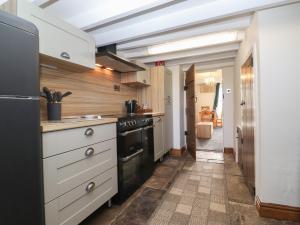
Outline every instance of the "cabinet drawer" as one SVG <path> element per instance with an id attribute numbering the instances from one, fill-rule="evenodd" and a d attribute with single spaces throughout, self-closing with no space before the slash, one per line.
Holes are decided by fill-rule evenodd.
<path id="1" fill-rule="evenodd" d="M 63 154 L 47 158 L 43 160 L 44 172 L 44 189 L 45 201 L 46 203 L 62 195 L 68 191 L 80 185 L 90 179 L 104 172 L 117 165 L 116 139 L 112 139 L 107 141 L 106 141 L 68 152 Z"/>
<path id="2" fill-rule="evenodd" d="M 43 158 L 45 158 L 59 154 L 79 148 L 111 139 L 116 138 L 116 124 L 106 124 L 104 125 L 95 126 L 66 130 L 53 132 L 43 133 L 42 137 L 43 145 Z"/>
<path id="3" fill-rule="evenodd" d="M 107 201 L 114 195 L 117 193 L 117 167 L 113 167 L 113 168 L 98 176 L 88 181 L 62 196 L 52 201 L 45 205 L 45 213 L 46 225 L 75 225 L 79 224 L 79 223 Z M 94 183 L 94 188 L 89 192 L 87 191 L 88 185 L 93 186 Z"/>

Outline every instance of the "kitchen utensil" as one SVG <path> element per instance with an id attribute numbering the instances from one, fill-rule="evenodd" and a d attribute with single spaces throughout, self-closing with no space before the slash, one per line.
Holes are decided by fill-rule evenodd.
<path id="1" fill-rule="evenodd" d="M 129 100 L 125 102 L 125 104 L 127 108 L 127 113 L 130 114 L 136 113 L 137 103 L 137 101 L 133 99 L 134 100 Z"/>
<path id="2" fill-rule="evenodd" d="M 72 92 L 69 91 L 65 92 L 62 96 L 62 98 L 66 97 L 72 94 Z"/>

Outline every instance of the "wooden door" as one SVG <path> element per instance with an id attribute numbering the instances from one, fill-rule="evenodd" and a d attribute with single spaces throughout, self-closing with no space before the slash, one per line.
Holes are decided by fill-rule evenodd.
<path id="1" fill-rule="evenodd" d="M 186 108 L 187 128 L 187 134 L 186 139 L 187 145 L 187 149 L 193 158 L 196 158 L 196 131 L 195 110 L 195 67 L 193 64 L 186 73 L 185 87 L 186 93 Z"/>
<path id="2" fill-rule="evenodd" d="M 242 114 L 242 130 L 243 142 L 241 159 L 242 161 L 242 168 L 243 174 L 250 190 L 254 196 L 255 190 L 255 176 L 254 143 L 254 114 L 253 91 L 253 68 L 252 57 L 250 57 L 242 67 L 242 76 L 241 78 L 242 88 L 241 92 L 242 96 L 241 110 Z"/>

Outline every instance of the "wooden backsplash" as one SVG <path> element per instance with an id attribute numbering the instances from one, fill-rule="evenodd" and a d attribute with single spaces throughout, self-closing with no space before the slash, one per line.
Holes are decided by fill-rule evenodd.
<path id="1" fill-rule="evenodd" d="M 45 86 L 60 92 L 70 91 L 74 94 L 63 99 L 62 110 L 62 116 L 66 116 L 90 114 L 110 115 L 125 112 L 124 102 L 129 99 L 137 99 L 137 92 L 136 88 L 129 87 L 121 84 L 121 76 L 119 73 L 102 69 L 97 69 L 86 72 L 76 73 L 60 69 L 50 69 L 45 67 L 41 67 L 40 81 L 41 89 Z M 42 99 L 41 104 L 41 119 L 43 120 L 47 119 L 46 106 L 46 101 Z M 114 91 L 114 85 L 120 85 L 120 91 Z"/>

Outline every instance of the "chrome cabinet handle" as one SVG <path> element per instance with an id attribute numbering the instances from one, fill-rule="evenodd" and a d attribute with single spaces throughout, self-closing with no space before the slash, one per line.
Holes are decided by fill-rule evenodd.
<path id="1" fill-rule="evenodd" d="M 85 151 L 85 155 L 88 157 L 94 154 L 94 148 L 91 147 L 89 148 Z"/>
<path id="2" fill-rule="evenodd" d="M 63 52 L 59 55 L 63 58 L 66 59 L 70 59 L 71 58 L 69 54 L 67 52 Z"/>
<path id="3" fill-rule="evenodd" d="M 94 134 L 94 130 L 92 128 L 88 128 L 87 130 L 86 128 L 85 135 L 88 136 L 92 136 Z"/>
<path id="4" fill-rule="evenodd" d="M 93 190 L 95 187 L 95 183 L 94 182 L 90 182 L 87 186 L 86 188 L 86 192 L 90 193 L 92 190 L 93 192 Z"/>

